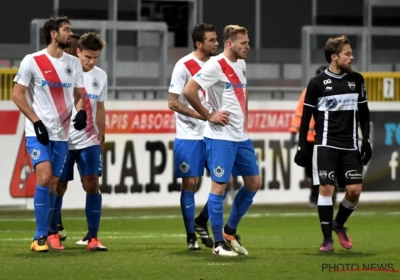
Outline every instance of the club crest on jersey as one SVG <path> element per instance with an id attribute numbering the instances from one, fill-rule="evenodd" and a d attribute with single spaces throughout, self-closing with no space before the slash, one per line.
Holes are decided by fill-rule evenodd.
<path id="1" fill-rule="evenodd" d="M 99 82 L 95 79 L 94 79 L 92 83 L 92 87 L 95 89 L 98 89 L 100 86 Z"/>
<path id="2" fill-rule="evenodd" d="M 355 82 L 350 82 L 349 80 L 348 84 L 349 88 L 353 91 L 356 87 L 356 86 Z"/>
<path id="3" fill-rule="evenodd" d="M 187 173 L 189 171 L 190 167 L 190 165 L 185 162 L 182 162 L 179 166 L 180 171 L 184 173 Z"/>
<path id="4" fill-rule="evenodd" d="M 69 76 L 71 76 L 73 72 L 69 65 L 68 65 L 65 70 L 65 73 Z"/>

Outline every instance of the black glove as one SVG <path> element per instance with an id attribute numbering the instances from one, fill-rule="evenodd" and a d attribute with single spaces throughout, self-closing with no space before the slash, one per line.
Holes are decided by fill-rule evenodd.
<path id="1" fill-rule="evenodd" d="M 294 159 L 294 162 L 298 165 L 302 167 L 306 167 L 307 161 L 307 146 L 298 146 L 298 149 Z"/>
<path id="2" fill-rule="evenodd" d="M 36 136 L 40 144 L 47 145 L 49 142 L 49 137 L 48 132 L 45 126 L 41 120 L 40 120 L 33 123 Z"/>
<path id="3" fill-rule="evenodd" d="M 372 149 L 371 144 L 369 140 L 364 140 L 362 141 L 361 152 L 361 158 L 364 166 L 367 165 L 370 160 L 372 156 Z"/>
<path id="4" fill-rule="evenodd" d="M 76 115 L 74 119 L 73 120 L 74 124 L 74 128 L 78 130 L 84 130 L 82 129 L 86 128 L 87 122 L 86 124 L 87 119 L 87 115 L 85 110 L 80 110 Z"/>

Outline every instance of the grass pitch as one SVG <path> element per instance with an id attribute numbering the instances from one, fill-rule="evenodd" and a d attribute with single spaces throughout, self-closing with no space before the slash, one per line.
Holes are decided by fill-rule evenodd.
<path id="1" fill-rule="evenodd" d="M 215 280 L 226 279 L 230 280 L 243 279 L 308 279 L 400 279 L 400 205 L 365 205 L 361 204 L 346 225 L 350 229 L 349 233 L 353 241 L 353 249 L 349 251 L 342 248 L 334 235 L 335 253 L 319 253 L 318 248 L 322 240 L 317 212 L 304 206 L 253 206 L 241 223 L 237 233 L 241 235 L 243 244 L 249 250 L 249 256 L 242 256 L 231 258 L 211 256 L 211 250 L 202 245 L 199 239 L 202 250 L 194 252 L 187 251 L 182 217 L 178 208 L 149 209 L 104 209 L 99 237 L 103 244 L 108 247 L 109 252 L 87 252 L 85 246 L 79 246 L 74 243 L 86 234 L 86 223 L 83 210 L 63 211 L 63 221 L 69 237 L 64 243 L 66 250 L 39 254 L 28 251 L 34 229 L 33 213 L 29 211 L 0 211 L 0 280 L 33 279 L 134 279 Z"/>

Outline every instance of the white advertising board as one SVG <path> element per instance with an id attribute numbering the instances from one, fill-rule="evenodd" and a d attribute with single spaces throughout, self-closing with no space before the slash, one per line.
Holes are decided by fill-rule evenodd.
<path id="1" fill-rule="evenodd" d="M 173 112 L 168 109 L 167 102 L 153 101 L 111 101 L 106 103 L 107 115 L 106 144 L 103 159 L 104 174 L 100 181 L 104 207 L 118 208 L 123 207 L 147 207 L 178 206 L 180 199 L 180 180 L 173 179 L 173 154 L 172 147 L 175 129 L 175 118 Z M 254 200 L 256 204 L 307 203 L 310 192 L 304 169 L 296 165 L 293 161 L 296 149 L 289 146 L 289 127 L 291 118 L 297 103 L 288 101 L 249 102 L 249 132 L 258 156 L 263 185 L 263 189 L 259 191 Z M 32 209 L 36 177 L 29 167 L 30 161 L 24 145 L 24 118 L 12 102 L 0 102 L 0 180 L 2 187 L 0 191 L 0 206 L 19 206 Z M 400 199 L 400 192 L 396 176 L 389 176 L 386 171 L 394 169 L 389 164 L 391 159 L 387 152 L 375 153 L 375 147 L 372 162 L 384 162 L 386 169 L 373 172 L 370 164 L 366 169 L 367 176 L 365 183 L 366 192 L 362 193 L 362 201 L 384 201 Z M 377 112 L 377 123 L 373 123 L 374 134 L 383 134 L 383 145 L 391 151 L 400 145 L 400 133 L 398 143 L 387 145 L 389 137 L 395 139 L 396 133 L 386 127 L 387 114 L 394 115 L 400 107 L 399 103 L 370 103 L 371 115 Z M 63 204 L 63 208 L 84 208 L 86 198 L 80 182 L 78 173 L 75 169 L 75 180 L 70 183 Z M 211 183 L 206 173 L 201 180 L 195 202 L 199 205 L 206 203 Z M 380 180 L 384 181 L 394 177 L 389 184 L 395 186 L 388 189 L 378 189 Z M 238 177 L 235 186 L 239 187 L 242 179 Z"/>

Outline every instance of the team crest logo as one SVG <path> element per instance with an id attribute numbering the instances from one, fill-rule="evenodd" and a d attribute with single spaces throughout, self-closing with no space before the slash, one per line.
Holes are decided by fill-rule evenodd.
<path id="1" fill-rule="evenodd" d="M 224 174 L 224 169 L 222 167 L 218 166 L 213 170 L 215 176 L 218 177 L 222 177 Z"/>
<path id="2" fill-rule="evenodd" d="M 184 173 L 187 173 L 189 171 L 190 167 L 190 165 L 185 162 L 182 162 L 179 166 L 180 171 Z"/>
<path id="3" fill-rule="evenodd" d="M 34 160 L 37 160 L 40 156 L 40 150 L 38 150 L 34 149 L 31 154 L 31 158 Z"/>
<path id="4" fill-rule="evenodd" d="M 71 76 L 73 72 L 69 65 L 68 65 L 66 69 L 65 68 L 65 73 L 69 76 Z"/>
<path id="5" fill-rule="evenodd" d="M 327 176 L 327 171 L 321 170 L 319 172 L 319 177 L 320 175 L 321 179 L 325 179 Z"/>
<path id="6" fill-rule="evenodd" d="M 349 88 L 353 91 L 356 87 L 356 86 L 355 82 L 348 82 L 348 84 Z"/>
<path id="7" fill-rule="evenodd" d="M 92 83 L 92 87 L 95 89 L 98 89 L 100 86 L 99 82 L 95 79 L 94 79 Z"/>

